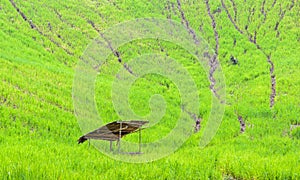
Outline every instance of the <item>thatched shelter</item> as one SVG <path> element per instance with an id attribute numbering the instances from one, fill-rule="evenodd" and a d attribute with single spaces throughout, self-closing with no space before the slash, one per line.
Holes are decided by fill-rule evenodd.
<path id="1" fill-rule="evenodd" d="M 140 133 L 139 139 L 139 143 L 141 143 L 141 127 L 146 124 L 150 122 L 148 121 L 130 120 L 132 121 L 115 121 L 107 124 L 97 129 L 82 136 L 78 139 L 78 144 L 82 143 L 89 139 L 104 140 L 110 141 L 110 143 L 113 141 L 117 141 L 119 142 L 122 137 L 128 134 L 133 133 L 139 131 Z M 111 144 L 110 145 L 111 151 L 112 149 L 112 144 Z M 120 147 L 120 142 L 119 144 L 119 149 Z M 139 150 L 140 152 L 140 147 Z"/>

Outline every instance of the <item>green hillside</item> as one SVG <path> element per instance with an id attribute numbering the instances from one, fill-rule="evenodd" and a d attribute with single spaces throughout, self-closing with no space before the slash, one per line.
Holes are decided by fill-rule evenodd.
<path id="1" fill-rule="evenodd" d="M 170 0 L 163 2 L 157 0 L 151 1 L 92 0 L 80 1 L 34 1 L 0 0 L 0 73 L 1 77 L 0 96 L 0 172 L 2 179 L 300 179 L 300 57 L 300 2 L 296 0 L 262 0 L 256 1 L 244 0 L 190 1 Z M 189 74 L 192 78 L 199 96 L 197 112 L 186 118 L 193 122 L 195 117 L 201 119 L 201 130 L 194 134 L 177 150 L 166 157 L 155 161 L 144 163 L 130 163 L 116 160 L 100 152 L 93 146 L 86 143 L 78 145 L 76 140 L 83 134 L 74 102 L 74 88 L 77 66 L 89 49 L 88 45 L 98 39 L 111 27 L 138 18 L 148 18 L 169 19 L 182 24 L 191 39 L 196 36 L 214 51 L 218 61 L 213 61 L 214 54 L 209 54 L 206 72 L 198 60 L 185 49 L 172 42 L 157 38 L 136 39 L 123 45 L 110 54 L 97 75 L 94 88 L 97 111 L 104 124 L 120 119 L 113 100 L 113 94 L 122 94 L 123 89 L 114 89 L 120 71 L 127 73 L 131 77 L 127 66 L 134 59 L 151 53 L 176 60 Z M 183 97 L 177 83 L 166 77 L 155 73 L 145 75 L 137 79 L 130 88 L 128 96 L 129 107 L 139 116 L 150 118 L 150 127 L 143 130 L 143 139 L 145 143 L 160 140 L 171 132 L 184 109 L 180 104 Z M 226 86 L 226 101 L 222 101 L 225 110 L 221 124 L 211 142 L 204 148 L 199 148 L 199 142 L 210 122 L 212 102 L 220 91 L 219 81 L 213 82 L 218 72 L 213 70 L 216 64 L 222 69 Z M 165 99 L 165 111 L 162 117 L 148 116 L 154 110 L 160 111 L 164 107 L 150 100 L 152 96 L 158 94 Z M 138 135 L 133 134 L 123 138 L 127 141 L 136 143 Z M 191 123 L 189 133 L 193 132 L 195 123 Z M 121 159 L 131 155 L 116 155 Z"/>

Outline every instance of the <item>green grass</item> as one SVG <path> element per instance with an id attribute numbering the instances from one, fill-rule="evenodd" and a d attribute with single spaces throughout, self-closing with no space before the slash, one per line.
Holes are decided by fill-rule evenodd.
<path id="1" fill-rule="evenodd" d="M 261 10 L 262 1 L 253 1 L 235 0 L 237 11 L 237 23 L 242 30 L 248 24 L 248 33 L 252 34 L 257 30 L 257 42 L 266 53 L 270 53 L 275 66 L 276 84 L 277 95 L 275 105 L 271 110 L 269 106 L 270 84 L 269 65 L 264 54 L 248 41 L 247 34 L 239 34 L 230 21 L 220 1 L 210 1 L 211 10 L 222 10 L 213 14 L 217 24 L 220 46 L 218 57 L 226 80 L 226 106 L 223 121 L 215 137 L 205 148 L 199 148 L 199 140 L 207 123 L 210 112 L 212 95 L 209 89 L 209 82 L 201 65 L 185 50 L 170 42 L 153 39 L 141 39 L 126 44 L 118 49 L 125 63 L 143 54 L 154 53 L 167 54 L 185 67 L 193 78 L 198 89 L 200 102 L 199 115 L 203 118 L 201 132 L 192 135 L 182 147 L 170 155 L 157 161 L 139 164 L 117 161 L 106 156 L 87 143 L 78 146 L 76 141 L 82 134 L 75 115 L 72 94 L 73 81 L 77 62 L 87 46 L 99 34 L 88 21 L 93 21 L 97 29 L 103 32 L 108 28 L 118 23 L 138 18 L 147 17 L 165 18 L 169 15 L 175 21 L 181 21 L 176 2 L 144 1 L 92 1 L 76 2 L 68 0 L 63 2 L 53 1 L 16 1 L 16 6 L 42 31 L 43 35 L 29 26 L 8 1 L 1 0 L 0 9 L 0 124 L 0 174 L 2 179 L 233 179 L 300 179 L 300 152 L 299 127 L 290 131 L 290 124 L 299 124 L 300 104 L 299 94 L 300 84 L 299 71 L 300 43 L 300 3 L 296 0 L 293 8 L 289 10 L 292 1 L 278 0 L 272 8 L 272 1 L 267 1 L 264 8 L 268 12 L 265 22 Z M 149 98 L 156 93 L 164 97 L 167 105 L 166 112 L 160 122 L 152 127 L 144 130 L 143 137 L 150 142 L 166 135 L 172 128 L 180 113 L 180 93 L 175 84 L 168 79 L 154 74 L 138 79 L 130 89 L 129 99 L 130 105 L 137 114 L 144 116 L 150 112 Z M 112 102 L 111 88 L 116 74 L 122 67 L 112 54 L 107 60 L 96 79 L 95 98 L 98 111 L 104 122 L 110 122 L 119 119 Z M 210 46 L 214 48 L 215 42 L 212 26 L 203 1 L 181 1 L 182 9 L 192 28 L 207 41 Z M 246 123 L 246 133 L 240 134 L 240 126 L 235 111 L 242 115 Z M 235 12 L 230 0 L 224 0 L 232 16 Z M 231 54 L 238 58 L 239 64 L 234 66 L 230 61 Z M 137 134 L 124 138 L 129 141 L 136 141 Z M 256 10 L 248 23 L 249 8 Z M 278 30 L 281 34 L 276 38 L 278 32 L 274 30 L 276 23 L 280 20 Z M 284 17 L 281 21 L 279 13 L 286 9 Z M 172 8 L 172 2 L 175 12 L 169 12 L 166 7 Z M 236 38 L 236 45 L 232 44 Z"/>

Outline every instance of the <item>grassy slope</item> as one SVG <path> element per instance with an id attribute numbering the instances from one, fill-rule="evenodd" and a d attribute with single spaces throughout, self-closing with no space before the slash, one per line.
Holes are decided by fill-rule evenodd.
<path id="1" fill-rule="evenodd" d="M 289 127 L 291 123 L 297 123 L 300 109 L 299 91 L 300 87 L 299 68 L 299 25 L 299 1 L 295 2 L 294 8 L 288 11 L 279 26 L 280 38 L 276 38 L 276 33 L 273 29 L 280 11 L 280 4 L 284 7 L 291 4 L 286 1 L 278 1 L 273 8 L 269 1 L 265 6 L 269 10 L 266 22 L 258 31 L 257 41 L 268 52 L 272 52 L 272 59 L 275 64 L 277 87 L 276 105 L 271 111 L 269 107 L 270 84 L 269 66 L 264 55 L 249 42 L 246 36 L 238 34 L 228 19 L 224 10 L 215 14 L 220 40 L 220 49 L 219 56 L 226 79 L 228 104 L 223 121 L 217 135 L 205 149 L 198 149 L 199 134 L 195 135 L 179 150 L 171 156 L 155 162 L 144 164 L 131 164 L 115 161 L 103 155 L 93 148 L 86 145 L 77 145 L 76 140 L 81 134 L 73 113 L 72 84 L 76 62 L 90 41 L 98 34 L 87 21 L 92 20 L 101 31 L 116 23 L 139 17 L 156 17 L 165 18 L 169 12 L 164 8 L 168 3 L 151 2 L 153 3 L 115 1 L 116 6 L 110 1 L 97 2 L 93 1 L 86 1 L 80 4 L 69 1 L 60 2 L 40 1 L 33 2 L 19 1 L 15 3 L 27 17 L 32 20 L 43 34 L 31 29 L 8 1 L 1 0 L 0 11 L 0 39 L 1 44 L 0 59 L 1 76 L 0 107 L 0 157 L 1 161 L 0 174 L 5 178 L 94 178 L 167 178 L 171 179 L 185 177 L 198 179 L 208 177 L 220 178 L 227 177 L 248 178 L 252 177 L 261 178 L 299 178 L 300 166 L 299 139 L 290 136 Z M 97 104 L 99 108 L 106 107 L 100 114 L 107 121 L 118 118 L 112 109 L 108 87 L 112 80 L 111 75 L 120 67 L 116 58 L 111 56 L 98 79 Z M 201 22 L 204 32 L 198 32 L 213 46 L 215 42 L 211 25 L 204 3 L 200 2 L 182 2 L 182 7 L 192 27 L 198 31 Z M 210 92 L 204 88 L 209 84 L 203 77 L 203 73 L 198 71 L 198 67 L 177 57 L 189 57 L 184 51 L 178 50 L 171 43 L 161 42 L 163 47 L 169 50 L 170 56 L 178 58 L 189 69 L 193 77 L 200 77 L 197 83 L 204 100 L 199 113 L 204 117 L 204 124 L 209 112 Z M 260 9 L 262 2 L 252 2 L 236 1 L 238 24 L 243 28 L 247 23 L 248 7 L 257 8 L 248 29 L 252 34 L 261 21 Z M 122 47 L 120 51 L 126 62 L 136 56 L 135 48 L 143 53 L 160 51 L 156 40 L 142 40 Z M 153 93 L 161 93 L 164 87 L 154 87 L 148 91 L 140 90 L 146 83 L 141 80 L 135 87 L 141 97 L 147 97 Z M 148 112 L 148 102 L 132 97 L 132 106 L 139 113 L 144 114 Z M 246 118 L 247 128 L 245 134 L 239 135 L 239 124 L 234 109 Z M 179 110 L 171 104 L 164 119 L 168 128 L 168 119 L 175 118 Z M 240 65 L 236 66 L 231 65 L 229 59 L 231 54 L 239 58 Z M 220 1 L 211 1 L 211 10 L 221 7 Z M 165 97 L 171 97 L 177 94 L 175 87 Z M 181 21 L 178 12 L 170 17 L 175 20 Z M 230 1 L 225 1 L 232 13 L 234 13 Z M 148 77 L 152 82 L 159 81 L 159 77 Z M 126 49 L 132 49 L 134 53 L 128 55 Z M 233 46 L 233 39 L 237 38 L 237 45 Z M 50 29 L 48 25 L 49 21 L 53 29 Z M 140 104 L 147 107 L 142 109 Z M 162 136 L 158 132 L 155 136 Z"/>

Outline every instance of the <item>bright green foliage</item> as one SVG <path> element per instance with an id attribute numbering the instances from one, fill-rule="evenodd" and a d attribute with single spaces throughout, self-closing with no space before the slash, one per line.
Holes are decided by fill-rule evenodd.
<path id="1" fill-rule="evenodd" d="M 197 60 L 181 48 L 171 43 L 155 39 L 134 40 L 118 49 L 125 63 L 142 54 L 152 53 L 167 54 L 185 67 L 194 79 L 199 91 L 200 105 L 199 114 L 202 118 L 201 131 L 190 138 L 180 149 L 170 156 L 157 161 L 143 164 L 132 164 L 116 161 L 102 154 L 87 144 L 77 145 L 76 140 L 82 135 L 74 111 L 72 96 L 72 86 L 76 63 L 90 42 L 107 28 L 121 22 L 143 17 L 169 18 L 181 22 L 181 16 L 177 6 L 177 1 L 130 1 L 112 0 L 99 2 L 90 0 L 84 1 L 19 1 L 15 0 L 15 4 L 28 17 L 25 22 L 9 1 L 1 0 L 0 7 L 0 137 L 0 174 L 3 179 L 209 179 L 300 179 L 300 127 L 290 130 L 290 125 L 300 124 L 300 68 L 300 5 L 298 0 L 257 1 L 235 0 L 224 0 L 228 10 L 244 34 L 239 33 L 228 18 L 220 1 L 209 1 L 210 7 L 216 21 L 216 28 L 219 35 L 219 48 L 218 56 L 226 81 L 226 109 L 222 123 L 217 134 L 209 145 L 201 150 L 198 146 L 200 138 L 210 113 L 212 93 L 209 89 L 209 81 L 205 72 Z M 154 141 L 166 135 L 172 128 L 180 113 L 180 93 L 170 80 L 158 75 L 150 74 L 136 81 L 132 87 L 128 98 L 132 108 L 138 115 L 147 115 L 150 111 L 149 100 L 153 94 L 160 94 L 165 98 L 167 105 L 166 114 L 156 126 L 144 130 L 145 141 Z M 101 68 L 101 72 L 96 80 L 95 98 L 99 114 L 106 123 L 119 119 L 111 101 L 111 87 L 116 74 L 122 66 L 112 54 Z M 203 37 L 212 48 L 216 45 L 214 34 L 204 1 L 181 1 L 181 7 L 190 26 L 198 35 Z M 257 43 L 266 54 L 270 55 L 275 67 L 276 83 L 276 91 L 275 105 L 271 110 L 269 100 L 271 89 L 269 64 L 265 55 L 248 38 L 256 32 Z M 242 116 L 246 123 L 246 133 L 240 134 L 240 126 L 236 113 Z M 230 60 L 231 54 L 238 59 L 238 65 L 233 65 Z M 137 134 L 125 138 L 130 141 L 136 141 Z M 29 20 L 36 25 L 36 30 L 30 27 Z M 266 11 L 266 19 L 262 13 Z"/>

